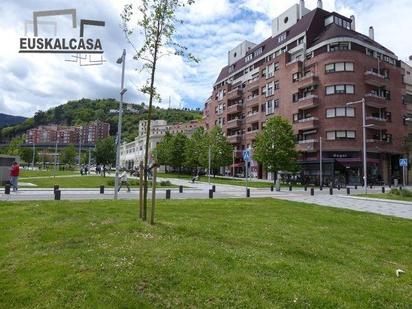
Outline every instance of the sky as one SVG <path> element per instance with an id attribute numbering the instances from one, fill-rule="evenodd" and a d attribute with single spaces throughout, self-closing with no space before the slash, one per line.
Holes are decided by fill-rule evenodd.
<path id="1" fill-rule="evenodd" d="M 121 65 L 115 64 L 123 49 L 127 50 L 126 63 L 125 86 L 128 90 L 124 100 L 129 103 L 147 103 L 147 97 L 138 90 L 147 81 L 148 73 L 141 70 L 141 62 L 133 60 L 134 50 L 125 38 L 121 28 L 121 20 L 120 15 L 124 5 L 130 3 L 137 5 L 139 0 L 132 1 L 128 0 L 3 0 L 0 9 L 0 113 L 4 113 L 29 117 L 39 110 L 45 110 L 72 100 L 83 98 L 119 98 Z M 227 64 L 227 52 L 245 39 L 258 44 L 271 35 L 271 20 L 299 0 L 196 0 L 195 4 L 177 13 L 186 22 L 177 29 L 176 40 L 187 47 L 190 52 L 200 59 L 200 63 L 190 63 L 181 57 L 176 55 L 161 57 L 155 83 L 162 100 L 155 104 L 162 107 L 175 107 L 202 108 L 205 101 L 211 94 L 212 86 L 222 67 Z M 104 51 L 104 64 L 97 66 L 81 66 L 77 63 L 66 61 L 72 59 L 69 55 L 46 54 L 19 54 L 19 39 L 24 36 L 24 22 L 32 20 L 33 11 L 64 9 L 75 8 L 77 13 L 77 19 L 92 19 L 105 21 L 105 27 L 92 27 L 87 30 L 87 35 L 100 38 Z M 355 15 L 357 31 L 367 35 L 369 26 L 373 25 L 375 29 L 375 40 L 394 51 L 400 59 L 405 60 L 412 54 L 411 25 L 412 8 L 410 0 L 323 0 L 324 9 L 338 12 L 346 16 Z M 57 22 L 57 35 L 67 37 L 78 36 L 78 29 L 72 29 L 69 16 L 65 17 L 50 17 L 46 20 Z M 40 25 L 40 35 L 53 36 L 54 32 L 52 26 Z M 140 34 L 136 30 L 131 39 L 138 48 L 141 41 Z M 316 6 L 317 0 L 305 0 L 306 7 L 313 10 Z M 28 36 L 32 36 L 32 27 L 28 25 Z"/>

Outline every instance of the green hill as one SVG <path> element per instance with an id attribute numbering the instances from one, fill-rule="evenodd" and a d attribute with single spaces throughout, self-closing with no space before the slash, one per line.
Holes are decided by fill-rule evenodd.
<path id="1" fill-rule="evenodd" d="M 118 114 L 109 112 L 112 110 L 118 110 L 118 101 L 111 99 L 99 99 L 93 100 L 84 98 L 79 100 L 69 101 L 65 104 L 50 109 L 46 111 L 39 111 L 35 113 L 34 117 L 26 119 L 24 122 L 14 125 L 2 128 L 0 132 L 0 138 L 3 143 L 8 141 L 12 138 L 24 134 L 28 129 L 36 127 L 40 125 L 54 124 L 67 125 L 81 125 L 96 120 L 100 120 L 111 124 L 110 134 L 115 135 L 117 131 Z M 124 141 L 131 141 L 138 135 L 138 123 L 140 120 L 147 119 L 147 108 L 143 103 L 139 105 L 128 105 L 132 107 L 133 111 L 129 110 L 125 107 L 122 132 Z M 199 110 L 179 109 L 163 109 L 155 107 L 152 119 L 165 119 L 171 124 L 189 121 L 195 119 L 199 119 L 203 116 Z"/>

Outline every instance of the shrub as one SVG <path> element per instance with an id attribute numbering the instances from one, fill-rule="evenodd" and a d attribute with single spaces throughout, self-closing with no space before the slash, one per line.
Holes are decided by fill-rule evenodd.
<path id="1" fill-rule="evenodd" d="M 171 184 L 171 182 L 169 181 L 161 181 L 160 184 L 160 186 L 170 186 Z"/>
<path id="2" fill-rule="evenodd" d="M 407 197 L 412 197 L 412 191 L 405 189 L 401 189 L 393 188 L 395 189 L 391 189 L 389 193 L 393 195 L 395 195 Z"/>

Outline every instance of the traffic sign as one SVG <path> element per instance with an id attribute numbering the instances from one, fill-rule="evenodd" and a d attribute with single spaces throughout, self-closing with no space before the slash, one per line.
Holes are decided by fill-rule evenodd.
<path id="1" fill-rule="evenodd" d="M 251 153 L 250 154 L 250 149 L 247 149 L 243 150 L 243 157 L 244 161 L 250 161 Z"/>
<path id="2" fill-rule="evenodd" d="M 408 159 L 402 158 L 403 159 L 399 159 L 399 166 L 402 167 L 407 167 L 408 165 Z"/>

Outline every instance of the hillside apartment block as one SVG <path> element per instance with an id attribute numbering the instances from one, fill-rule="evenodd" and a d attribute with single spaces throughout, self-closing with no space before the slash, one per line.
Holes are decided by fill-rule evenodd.
<path id="1" fill-rule="evenodd" d="M 399 158 L 407 154 L 407 139 L 412 120 L 409 116 L 412 99 L 410 74 L 405 75 L 405 66 L 393 52 L 375 41 L 373 27 L 370 27 L 368 37 L 356 31 L 355 16 L 348 18 L 337 13 L 324 11 L 320 0 L 315 10 L 307 9 L 303 0 L 272 20 L 272 36 L 258 45 L 246 40 L 228 52 L 228 63 L 221 71 L 214 85 L 212 94 L 205 104 L 204 113 L 205 126 L 209 130 L 215 126 L 220 126 L 235 149 L 235 174 L 245 173 L 241 151 L 254 145 L 256 135 L 265 125 L 266 120 L 275 115 L 284 116 L 293 126 L 297 148 L 300 152 L 299 162 L 302 168 L 302 176 L 312 183 L 319 183 L 320 143 L 322 138 L 323 175 L 325 183 L 335 181 L 344 184 L 360 184 L 362 177 L 362 104 L 349 105 L 345 103 L 366 99 L 366 122 L 374 126 L 367 127 L 367 167 L 369 180 L 373 182 L 382 181 L 389 183 L 395 178 L 401 179 L 402 175 L 399 166 Z M 271 179 L 272 175 L 264 170 L 260 164 L 252 160 L 251 172 L 255 177 Z"/>
<path id="2" fill-rule="evenodd" d="M 26 131 L 26 144 L 33 144 L 40 145 L 55 144 L 64 145 L 72 144 L 95 145 L 98 140 L 103 139 L 109 136 L 110 124 L 99 121 L 94 121 L 82 126 L 69 126 L 49 125 L 41 126 Z"/>

